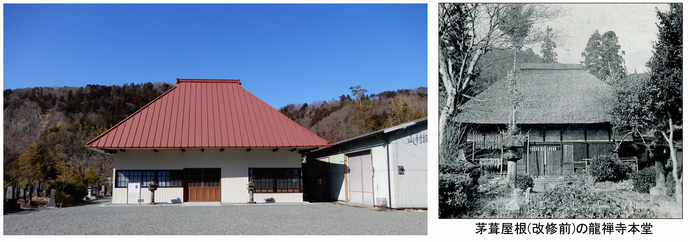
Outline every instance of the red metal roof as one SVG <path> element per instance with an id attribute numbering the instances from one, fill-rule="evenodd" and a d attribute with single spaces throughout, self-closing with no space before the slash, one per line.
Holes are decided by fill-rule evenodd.
<path id="1" fill-rule="evenodd" d="M 86 144 L 85 148 L 104 149 L 133 149 L 218 148 L 301 148 L 330 146 L 327 142 L 291 120 L 243 88 L 238 80 L 194 79 L 178 79 L 174 87 L 108 130 Z"/>

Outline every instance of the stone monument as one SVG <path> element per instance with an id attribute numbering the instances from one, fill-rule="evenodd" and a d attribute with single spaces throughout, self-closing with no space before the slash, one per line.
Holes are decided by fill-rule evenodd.
<path id="1" fill-rule="evenodd" d="M 55 208 L 56 206 L 55 195 L 56 197 L 56 189 L 51 189 L 50 192 L 50 197 L 49 201 L 47 205 L 47 208 Z"/>
<path id="2" fill-rule="evenodd" d="M 251 178 L 248 184 L 247 183 L 247 187 L 249 194 L 249 202 L 246 203 L 252 204 L 256 204 L 255 200 L 254 202 L 254 196 L 255 184 Z"/>
<path id="3" fill-rule="evenodd" d="M 156 188 L 160 185 L 153 179 L 155 178 L 151 178 L 151 180 L 148 184 L 149 188 L 148 186 L 149 191 L 151 191 L 151 201 L 150 203 L 151 205 L 155 205 L 155 201 L 154 203 L 155 197 L 155 191 L 158 189 Z"/>

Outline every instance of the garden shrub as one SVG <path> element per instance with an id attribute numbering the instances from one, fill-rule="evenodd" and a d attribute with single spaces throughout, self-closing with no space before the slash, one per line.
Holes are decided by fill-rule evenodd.
<path id="1" fill-rule="evenodd" d="M 608 219 L 617 218 L 655 218 L 655 214 L 649 207 L 638 208 L 627 202 L 604 192 L 595 192 L 590 188 L 578 185 L 570 185 L 566 186 L 559 186 L 555 188 L 533 196 L 532 200 L 526 205 L 522 206 L 514 218 L 549 219 L 557 218 L 562 219 L 599 219 L 604 218 Z"/>
<path id="2" fill-rule="evenodd" d="M 478 193 L 483 197 L 487 197 L 496 196 L 500 194 L 508 193 L 508 179 L 504 177 L 500 176 L 495 177 L 491 178 L 487 175 L 483 175 L 485 176 L 480 177 L 478 181 L 479 184 L 478 189 Z"/>
<path id="3" fill-rule="evenodd" d="M 48 182 L 46 185 L 46 190 L 56 189 L 56 201 L 64 204 L 62 205 L 76 204 L 81 202 L 86 195 L 87 190 L 86 186 L 82 183 L 74 183 L 65 181 L 55 180 L 57 181 Z"/>
<path id="4" fill-rule="evenodd" d="M 518 189 L 522 190 L 526 190 L 528 188 L 532 188 L 534 184 L 533 178 L 529 176 L 522 174 L 518 175 L 517 176 L 516 181 L 516 185 Z"/>
<path id="5" fill-rule="evenodd" d="M 457 161 L 440 161 L 439 166 L 439 218 L 454 218 L 469 211 L 478 194 L 477 193 L 478 180 L 480 175 L 479 169 L 465 162 Z"/>
<path id="6" fill-rule="evenodd" d="M 601 155 L 593 158 L 590 165 L 588 166 L 590 175 L 594 178 L 596 182 L 609 181 L 620 181 L 625 179 L 627 174 L 630 170 L 629 166 L 621 162 L 615 157 L 611 155 Z"/>
<path id="7" fill-rule="evenodd" d="M 656 185 L 656 175 L 654 167 L 649 167 L 632 174 L 631 177 L 633 183 L 634 191 L 642 193 L 648 193 L 652 187 Z"/>

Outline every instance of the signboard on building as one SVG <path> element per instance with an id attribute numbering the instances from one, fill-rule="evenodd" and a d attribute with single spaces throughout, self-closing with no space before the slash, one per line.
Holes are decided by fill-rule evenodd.
<path id="1" fill-rule="evenodd" d="M 140 183 L 128 183 L 128 193 L 139 193 L 140 191 Z"/>

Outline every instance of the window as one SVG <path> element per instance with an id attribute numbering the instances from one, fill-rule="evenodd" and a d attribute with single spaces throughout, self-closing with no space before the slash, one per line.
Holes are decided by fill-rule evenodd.
<path id="1" fill-rule="evenodd" d="M 136 182 L 140 183 L 142 187 L 148 187 L 148 182 L 153 178 L 159 183 L 159 187 L 182 187 L 183 172 L 182 170 L 162 171 L 122 171 L 118 170 L 116 173 L 116 187 L 127 187 L 128 183 Z"/>
<path id="2" fill-rule="evenodd" d="M 249 168 L 249 179 L 254 181 L 255 185 L 255 193 L 296 193 L 301 192 L 301 168 Z"/>

